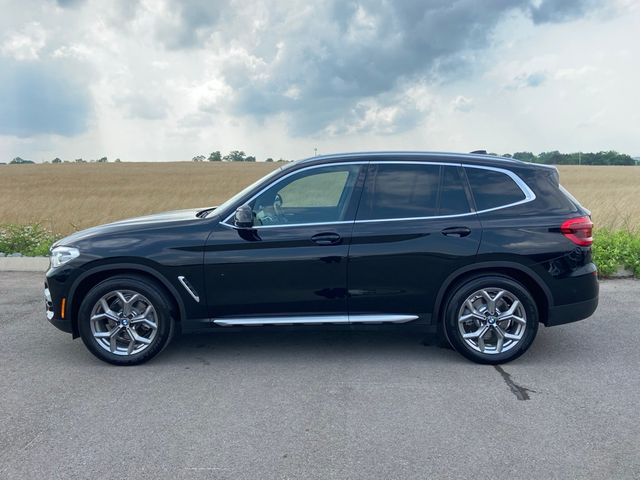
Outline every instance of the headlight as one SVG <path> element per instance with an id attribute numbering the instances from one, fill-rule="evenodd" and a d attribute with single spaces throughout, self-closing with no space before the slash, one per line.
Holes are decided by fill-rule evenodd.
<path id="1" fill-rule="evenodd" d="M 80 253 L 77 248 L 69 247 L 59 246 L 52 249 L 50 259 L 51 267 L 54 268 L 58 267 L 78 257 Z"/>

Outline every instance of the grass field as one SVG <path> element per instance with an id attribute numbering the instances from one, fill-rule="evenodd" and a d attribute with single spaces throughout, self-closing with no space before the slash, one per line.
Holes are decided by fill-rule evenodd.
<path id="1" fill-rule="evenodd" d="M 201 207 L 218 204 L 245 186 L 279 166 L 275 163 L 206 163 L 181 162 L 177 163 L 134 163 L 35 165 L 0 165 L 0 224 L 14 223 L 21 224 L 39 223 L 60 235 L 94 225 L 128 217 L 180 208 Z M 622 228 L 640 228 L 640 167 L 584 166 L 566 166 L 559 169 L 562 184 L 592 212 L 596 227 Z"/>

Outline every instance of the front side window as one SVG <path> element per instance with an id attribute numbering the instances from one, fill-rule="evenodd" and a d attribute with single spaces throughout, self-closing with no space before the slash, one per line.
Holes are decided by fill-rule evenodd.
<path id="1" fill-rule="evenodd" d="M 274 184 L 250 203 L 254 216 L 254 224 L 258 226 L 264 225 L 308 224 L 313 223 L 329 223 L 347 220 L 346 215 L 349 202 L 360 167 L 359 165 L 339 165 L 308 169 L 292 175 Z"/>
<path id="2" fill-rule="evenodd" d="M 498 171 L 481 168 L 466 167 L 466 172 L 476 204 L 478 211 L 501 207 L 519 202 L 526 198 L 522 190 L 511 177 L 504 173 Z"/>
<path id="3" fill-rule="evenodd" d="M 371 166 L 358 210 L 357 219 L 362 220 L 393 219 L 437 216 L 438 212 L 438 201 L 440 177 L 440 165 L 399 164 L 390 163 L 388 164 L 375 164 Z"/>

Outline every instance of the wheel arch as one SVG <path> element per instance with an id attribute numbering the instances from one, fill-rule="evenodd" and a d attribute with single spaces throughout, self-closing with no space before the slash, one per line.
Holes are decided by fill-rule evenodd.
<path id="1" fill-rule="evenodd" d="M 176 289 L 170 284 L 168 280 L 157 271 L 149 266 L 129 263 L 116 263 L 95 267 L 81 274 L 74 282 L 69 291 L 66 309 L 67 318 L 71 318 L 72 322 L 72 332 L 73 338 L 79 337 L 78 320 L 78 312 L 84 296 L 96 285 L 106 279 L 117 275 L 130 274 L 149 280 L 161 289 L 165 293 L 178 322 L 186 317 L 185 307 L 181 298 Z"/>
<path id="2" fill-rule="evenodd" d="M 443 303 L 454 289 L 461 283 L 473 276 L 480 274 L 499 274 L 507 276 L 523 284 L 529 291 L 538 305 L 540 323 L 546 324 L 548 320 L 549 309 L 553 304 L 553 298 L 549 289 L 539 275 L 535 273 L 532 269 L 518 263 L 510 262 L 492 261 L 494 262 L 483 262 L 464 267 L 454 272 L 447 277 L 443 283 L 436 297 L 433 317 L 440 325 L 444 311 L 446 311 L 446 307 Z"/>

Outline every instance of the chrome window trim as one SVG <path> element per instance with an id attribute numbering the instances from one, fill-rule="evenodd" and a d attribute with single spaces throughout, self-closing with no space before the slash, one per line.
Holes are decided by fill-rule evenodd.
<path id="1" fill-rule="evenodd" d="M 350 221 L 321 222 L 305 223 L 297 223 L 295 224 L 291 223 L 275 225 L 264 225 L 254 226 L 250 229 L 264 229 L 286 227 L 314 226 L 331 225 L 349 224 L 353 224 L 355 222 L 352 220 Z M 227 223 L 219 222 L 226 227 L 238 230 L 242 230 L 243 229 Z"/>
<path id="2" fill-rule="evenodd" d="M 461 214 L 441 215 L 436 216 L 416 217 L 388 218 L 380 219 L 374 219 L 358 220 L 354 222 L 358 224 L 363 223 L 384 222 L 401 221 L 424 220 L 442 219 L 463 217 L 476 214 L 480 212 L 473 211 L 466 213 Z"/>
<path id="3" fill-rule="evenodd" d="M 306 166 L 291 172 L 276 181 L 276 184 L 294 174 L 307 170 L 346 165 L 389 164 L 432 165 L 471 168 L 490 170 L 505 174 L 513 180 L 525 196 L 523 200 L 500 206 L 487 209 L 458 214 L 416 217 L 373 219 L 345 221 L 324 222 L 255 226 L 251 229 L 261 229 L 289 227 L 333 225 L 356 223 L 354 224 L 380 222 L 444 219 L 464 217 L 470 215 L 476 215 L 512 207 L 536 200 L 536 195 L 520 177 L 510 170 L 498 167 L 462 163 L 419 161 L 401 161 L 375 160 L 368 161 L 338 162 L 327 164 Z M 219 223 L 227 227 L 237 229 L 239 228 L 227 221 L 233 217 L 234 211 Z M 275 184 L 273 183 L 262 189 L 247 200 L 245 204 L 250 202 Z M 364 156 L 371 156 L 372 154 L 361 153 L 363 154 L 352 154 L 353 157 Z M 455 154 L 444 154 L 444 156 L 455 156 Z M 419 152 L 411 155 L 420 156 Z M 390 152 L 389 156 L 395 155 Z M 408 154 L 404 151 L 403 155 Z"/>

